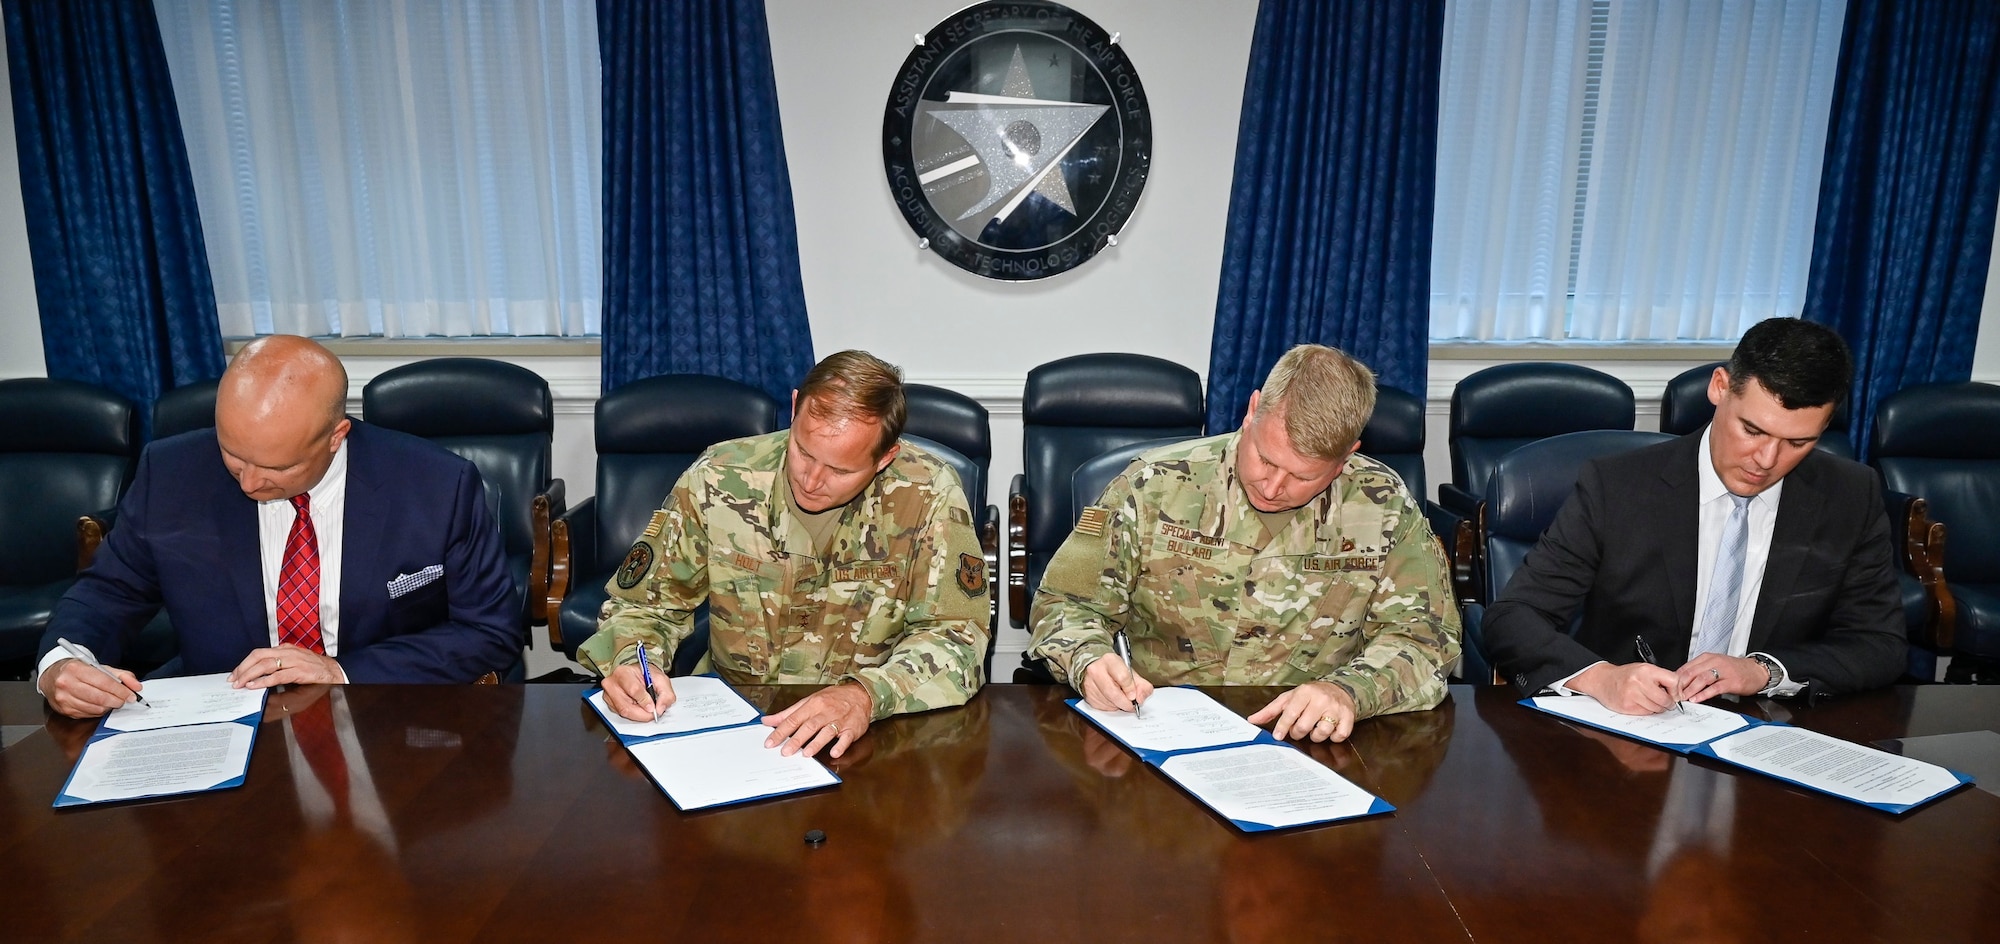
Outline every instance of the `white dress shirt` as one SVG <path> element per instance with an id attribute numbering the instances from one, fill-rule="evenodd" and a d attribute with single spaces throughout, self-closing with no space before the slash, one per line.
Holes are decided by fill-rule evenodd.
<path id="1" fill-rule="evenodd" d="M 339 595 L 341 575 L 348 444 L 344 438 L 322 479 L 307 492 L 320 563 L 319 587 L 320 632 L 327 657 L 338 657 Z M 271 647 L 279 644 L 280 636 L 276 614 L 276 603 L 285 549 L 296 514 L 289 498 L 258 503 L 259 550 L 264 591 L 264 606 Z"/>

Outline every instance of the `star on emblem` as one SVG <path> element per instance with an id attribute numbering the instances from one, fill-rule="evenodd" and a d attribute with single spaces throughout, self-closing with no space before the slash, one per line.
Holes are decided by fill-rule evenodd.
<path id="1" fill-rule="evenodd" d="M 976 166 L 985 168 L 990 186 L 986 195 L 956 219 L 964 221 L 1000 205 L 991 218 L 1004 222 L 1031 194 L 1039 194 L 1071 214 L 1078 212 L 1060 168 L 1061 161 L 1082 137 L 1110 108 L 1106 105 L 1037 99 L 1020 47 L 1016 46 L 999 95 L 952 91 L 943 103 L 925 102 L 919 110 L 939 120 L 966 141 L 974 153 L 922 173 L 917 180 L 926 188 Z"/>

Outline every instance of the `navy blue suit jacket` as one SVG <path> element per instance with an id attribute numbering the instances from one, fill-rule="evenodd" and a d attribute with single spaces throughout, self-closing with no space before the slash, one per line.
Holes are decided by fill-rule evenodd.
<path id="1" fill-rule="evenodd" d="M 483 483 L 474 465 L 423 439 L 354 422 L 349 435 L 338 631 L 338 660 L 351 682 L 467 682 L 510 665 L 522 650 L 501 539 L 485 502 Z M 113 526 L 90 566 L 56 606 L 39 651 L 46 655 L 59 636 L 89 646 L 107 665 L 119 665 L 128 644 L 164 604 L 178 638 L 182 673 L 228 673 L 253 649 L 270 645 L 259 550 L 257 507 L 223 465 L 213 428 L 156 441 L 146 448 Z M 391 580 L 442 564 L 444 577 L 392 600 L 388 588 Z"/>

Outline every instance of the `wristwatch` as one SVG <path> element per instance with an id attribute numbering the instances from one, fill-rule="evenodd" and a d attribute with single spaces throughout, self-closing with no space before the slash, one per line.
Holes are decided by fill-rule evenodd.
<path id="1" fill-rule="evenodd" d="M 1784 676 L 1780 666 L 1773 658 L 1761 653 L 1750 653 L 1749 656 L 1767 671 L 1767 680 L 1765 685 L 1759 690 L 1758 695 L 1767 694 L 1777 687 L 1783 680 Z"/>

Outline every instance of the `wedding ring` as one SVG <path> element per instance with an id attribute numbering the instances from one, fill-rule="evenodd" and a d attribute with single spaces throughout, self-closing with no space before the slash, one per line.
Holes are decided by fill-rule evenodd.
<path id="1" fill-rule="evenodd" d="M 1320 720 L 1320 724 L 1328 726 L 1335 726 L 1335 718 L 1330 715 L 1323 715 Z"/>
<path id="2" fill-rule="evenodd" d="M 1719 669 L 1711 668 L 1710 670 L 1712 681 L 1719 681 L 1720 677 Z"/>
<path id="3" fill-rule="evenodd" d="M 276 664 L 276 669 L 283 669 L 283 664 L 282 659 L 275 660 Z"/>
<path id="4" fill-rule="evenodd" d="M 837 723 L 829 722 L 827 729 L 833 734 L 837 736 L 839 733 L 839 729 Z"/>

